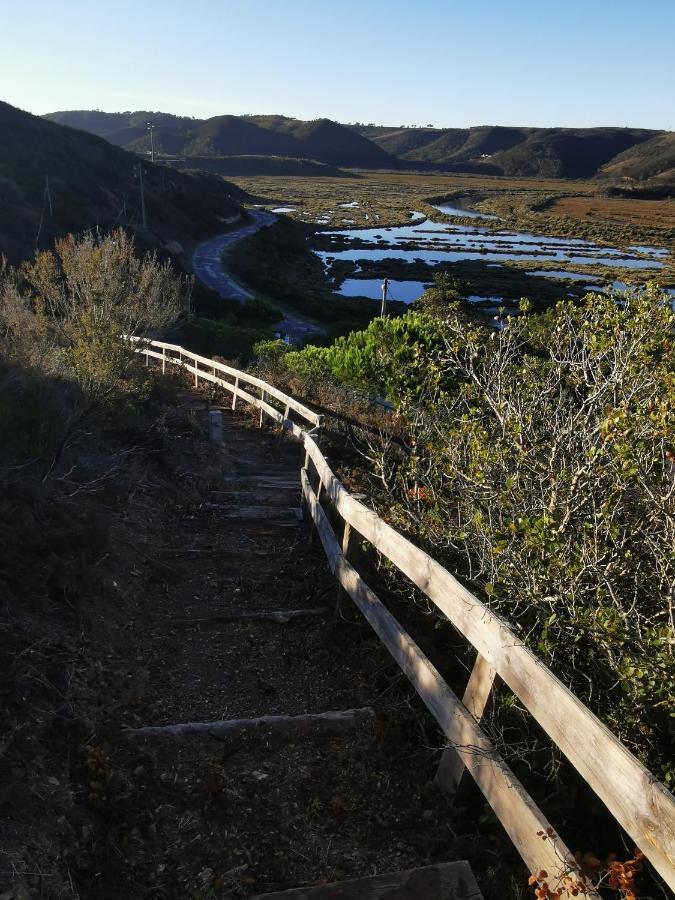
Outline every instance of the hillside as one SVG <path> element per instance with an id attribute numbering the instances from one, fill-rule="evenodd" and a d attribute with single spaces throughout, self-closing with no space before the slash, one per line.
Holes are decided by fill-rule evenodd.
<path id="1" fill-rule="evenodd" d="M 281 116 L 251 117 L 260 127 L 277 134 L 288 135 L 305 148 L 305 156 L 334 166 L 364 168 L 377 167 L 384 168 L 393 166 L 396 162 L 387 151 L 343 125 L 326 118 L 310 121 L 297 120 Z"/>
<path id="2" fill-rule="evenodd" d="M 194 157 L 269 156 L 311 160 L 331 166 L 374 168 L 390 168 L 397 163 L 387 152 L 348 127 L 327 119 L 304 121 L 281 116 L 241 116 L 226 115 L 200 120 L 148 112 L 120 113 L 103 113 L 96 111 L 63 111 L 47 114 L 49 119 L 94 133 L 126 149 L 144 153 L 150 151 L 150 139 L 147 127 L 148 120 L 155 124 L 154 137 L 155 150 L 161 154 Z"/>
<path id="3" fill-rule="evenodd" d="M 47 247 L 57 236 L 94 227 L 108 228 L 120 224 L 140 231 L 142 224 L 137 157 L 99 137 L 37 117 L 0 102 L 0 251 L 14 263 L 31 254 L 36 246 Z M 188 175 L 144 162 L 143 172 L 148 230 L 143 234 L 144 242 L 165 247 L 170 242 L 183 242 L 222 230 L 222 221 L 240 214 L 236 199 L 244 193 L 218 178 L 206 175 Z M 100 129 L 101 123 L 96 120 L 92 123 Z"/>
<path id="4" fill-rule="evenodd" d="M 590 178 L 599 175 L 612 180 L 629 178 L 642 181 L 651 178 L 672 180 L 675 139 L 672 134 L 638 128 L 548 128 L 485 126 L 465 128 L 395 128 L 373 125 L 344 125 L 325 118 L 307 121 L 279 115 L 219 116 L 204 120 L 153 112 L 105 113 L 98 111 L 62 111 L 49 114 L 47 118 L 103 136 L 112 143 L 138 153 L 150 152 L 150 139 L 146 123 L 153 121 L 155 150 L 161 155 L 185 158 L 268 157 L 308 160 L 339 168 L 424 169 L 473 172 L 514 177 Z M 202 167 L 227 174 L 231 165 L 220 167 L 204 162 Z M 270 168 L 260 161 L 264 174 Z"/>
<path id="5" fill-rule="evenodd" d="M 628 150 L 614 158 L 600 169 L 599 176 L 617 181 L 646 182 L 655 187 L 661 184 L 675 185 L 675 133 L 669 132 L 656 136 L 641 144 Z"/>
<path id="6" fill-rule="evenodd" d="M 511 176 L 590 177 L 595 175 L 598 169 L 619 154 L 654 137 L 658 132 L 641 129 L 609 128 L 585 129 L 545 129 L 487 126 L 464 129 L 407 128 L 387 130 L 360 125 L 357 130 L 399 160 L 442 167 L 481 166 L 487 172 Z"/>
<path id="7" fill-rule="evenodd" d="M 265 175 L 294 177 L 301 176 L 358 178 L 358 176 L 335 167 L 308 159 L 269 155 L 236 155 L 218 157 L 200 156 L 189 156 L 163 161 L 177 169 L 205 171 L 225 176 L 254 176 Z"/>

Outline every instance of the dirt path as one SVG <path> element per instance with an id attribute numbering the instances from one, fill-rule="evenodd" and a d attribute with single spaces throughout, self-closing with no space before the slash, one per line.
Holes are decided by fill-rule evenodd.
<path id="1" fill-rule="evenodd" d="M 125 648 L 129 673 L 102 698 L 108 725 L 98 728 L 98 744 L 90 748 L 91 802 L 100 819 L 72 870 L 82 897 L 236 898 L 302 885 L 390 871 L 456 857 L 446 809 L 429 784 L 434 760 L 400 676 L 376 638 L 351 609 L 351 622 L 334 620 L 336 587 L 319 546 L 309 547 L 308 526 L 298 519 L 300 447 L 277 434 L 261 432 L 248 414 L 226 412 L 224 448 L 210 446 L 204 436 L 209 398 L 188 391 L 180 403 L 195 426 L 174 437 L 174 456 L 162 464 L 165 488 L 146 478 L 142 504 L 149 509 L 136 547 L 143 562 L 134 566 L 135 588 Z M 373 706 L 378 717 L 372 727 L 341 734 L 199 736 L 182 739 L 130 737 L 123 728 L 274 714 L 312 713 Z M 267 621 L 215 622 L 193 627 L 185 621 L 249 611 L 327 607 L 331 612 L 282 624 Z M 254 502 L 255 515 L 241 511 Z"/>

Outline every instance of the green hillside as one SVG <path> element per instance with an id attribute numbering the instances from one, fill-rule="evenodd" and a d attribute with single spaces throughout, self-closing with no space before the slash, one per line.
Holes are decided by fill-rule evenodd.
<path id="1" fill-rule="evenodd" d="M 14 262 L 32 254 L 36 246 L 48 247 L 56 236 L 96 227 L 106 228 L 120 224 L 141 232 L 142 220 L 137 157 L 99 137 L 36 117 L 0 101 L 0 252 Z M 239 189 L 214 176 L 185 174 L 147 163 L 143 164 L 147 229 L 143 234 L 144 241 L 155 246 L 166 246 L 171 242 L 183 242 L 222 230 L 222 221 L 241 213 L 236 200 L 244 195 Z"/>
<path id="2" fill-rule="evenodd" d="M 402 161 L 451 168 L 467 165 L 473 170 L 479 165 L 485 172 L 513 176 L 590 177 L 618 154 L 647 141 L 660 133 L 644 129 L 610 128 L 584 129 L 544 129 L 485 126 L 463 129 L 406 128 L 387 130 L 361 126 L 356 129 L 363 136 L 367 135 L 384 150 Z"/>
<path id="3" fill-rule="evenodd" d="M 185 158 L 266 157 L 308 160 L 339 168 L 424 169 L 475 172 L 492 175 L 575 178 L 602 177 L 610 179 L 673 179 L 673 134 L 638 128 L 546 128 L 487 126 L 464 128 L 412 128 L 357 124 L 347 126 L 325 118 L 307 121 L 280 115 L 219 116 L 202 120 L 156 112 L 108 113 L 97 111 L 63 111 L 49 114 L 50 119 L 97 134 L 122 147 L 140 153 L 150 152 L 149 120 L 154 124 L 154 148 L 160 155 Z M 229 167 L 203 163 L 205 169 L 227 173 Z"/>
<path id="4" fill-rule="evenodd" d="M 307 159 L 292 157 L 247 154 L 241 155 L 213 157 L 203 156 L 188 156 L 173 160 L 165 160 L 170 165 L 181 170 L 194 170 L 210 172 L 224 176 L 244 176 L 267 175 L 330 177 L 354 178 L 359 177 L 333 166 Z"/>
<path id="5" fill-rule="evenodd" d="M 225 115 L 201 120 L 143 111 L 131 113 L 104 113 L 96 111 L 60 111 L 46 116 L 51 120 L 97 134 L 118 145 L 144 154 L 150 151 L 150 137 L 146 123 L 151 121 L 155 127 L 153 136 L 156 153 L 189 157 L 271 156 L 311 160 L 331 166 L 374 168 L 390 168 L 397 163 L 386 151 L 346 126 L 327 119 L 304 121 L 281 116 L 241 116 Z"/>

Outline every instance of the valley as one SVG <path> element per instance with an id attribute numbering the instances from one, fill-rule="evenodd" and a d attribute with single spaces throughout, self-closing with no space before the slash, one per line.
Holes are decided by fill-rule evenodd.
<path id="1" fill-rule="evenodd" d="M 2 7 L 0 134 L 0 900 L 663 900 L 675 891 L 675 122 L 668 86 L 675 84 L 675 3 L 546 3 L 346 2 L 50 3 Z"/>
<path id="2" fill-rule="evenodd" d="M 380 299 L 382 278 L 390 279 L 390 299 L 406 304 L 414 302 L 442 271 L 456 281 L 459 294 L 476 310 L 491 315 L 502 305 L 508 313 L 516 313 L 520 297 L 528 297 L 538 310 L 561 298 L 580 297 L 589 290 L 621 289 L 653 280 L 675 293 L 675 226 L 675 200 L 633 200 L 601 197 L 595 184 L 588 181 L 569 182 L 462 175 L 408 174 L 360 171 L 352 180 L 325 178 L 233 178 L 234 183 L 253 198 L 256 206 L 305 225 L 307 244 L 323 261 L 326 286 L 338 297 Z"/>

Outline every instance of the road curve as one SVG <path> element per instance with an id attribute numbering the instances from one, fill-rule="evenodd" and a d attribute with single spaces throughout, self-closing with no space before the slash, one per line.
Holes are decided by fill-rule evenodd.
<path id="1" fill-rule="evenodd" d="M 194 252 L 192 261 L 193 271 L 198 279 L 225 299 L 234 299 L 242 303 L 254 296 L 254 292 L 249 287 L 234 279 L 223 267 L 222 256 L 224 251 L 262 228 L 272 225 L 278 217 L 267 211 L 249 209 L 248 213 L 254 220 L 242 227 L 218 236 L 200 244 Z M 297 342 L 310 336 L 323 333 L 323 328 L 294 315 L 285 315 L 284 319 L 275 325 L 276 330 Z"/>
<path id="2" fill-rule="evenodd" d="M 264 227 L 273 224 L 277 217 L 265 211 L 248 210 L 253 221 L 239 228 L 218 236 L 198 245 L 193 255 L 192 264 L 195 275 L 208 287 L 214 290 L 224 299 L 235 299 L 242 302 L 252 297 L 254 292 L 238 282 L 222 268 L 222 255 L 225 250 Z"/>

